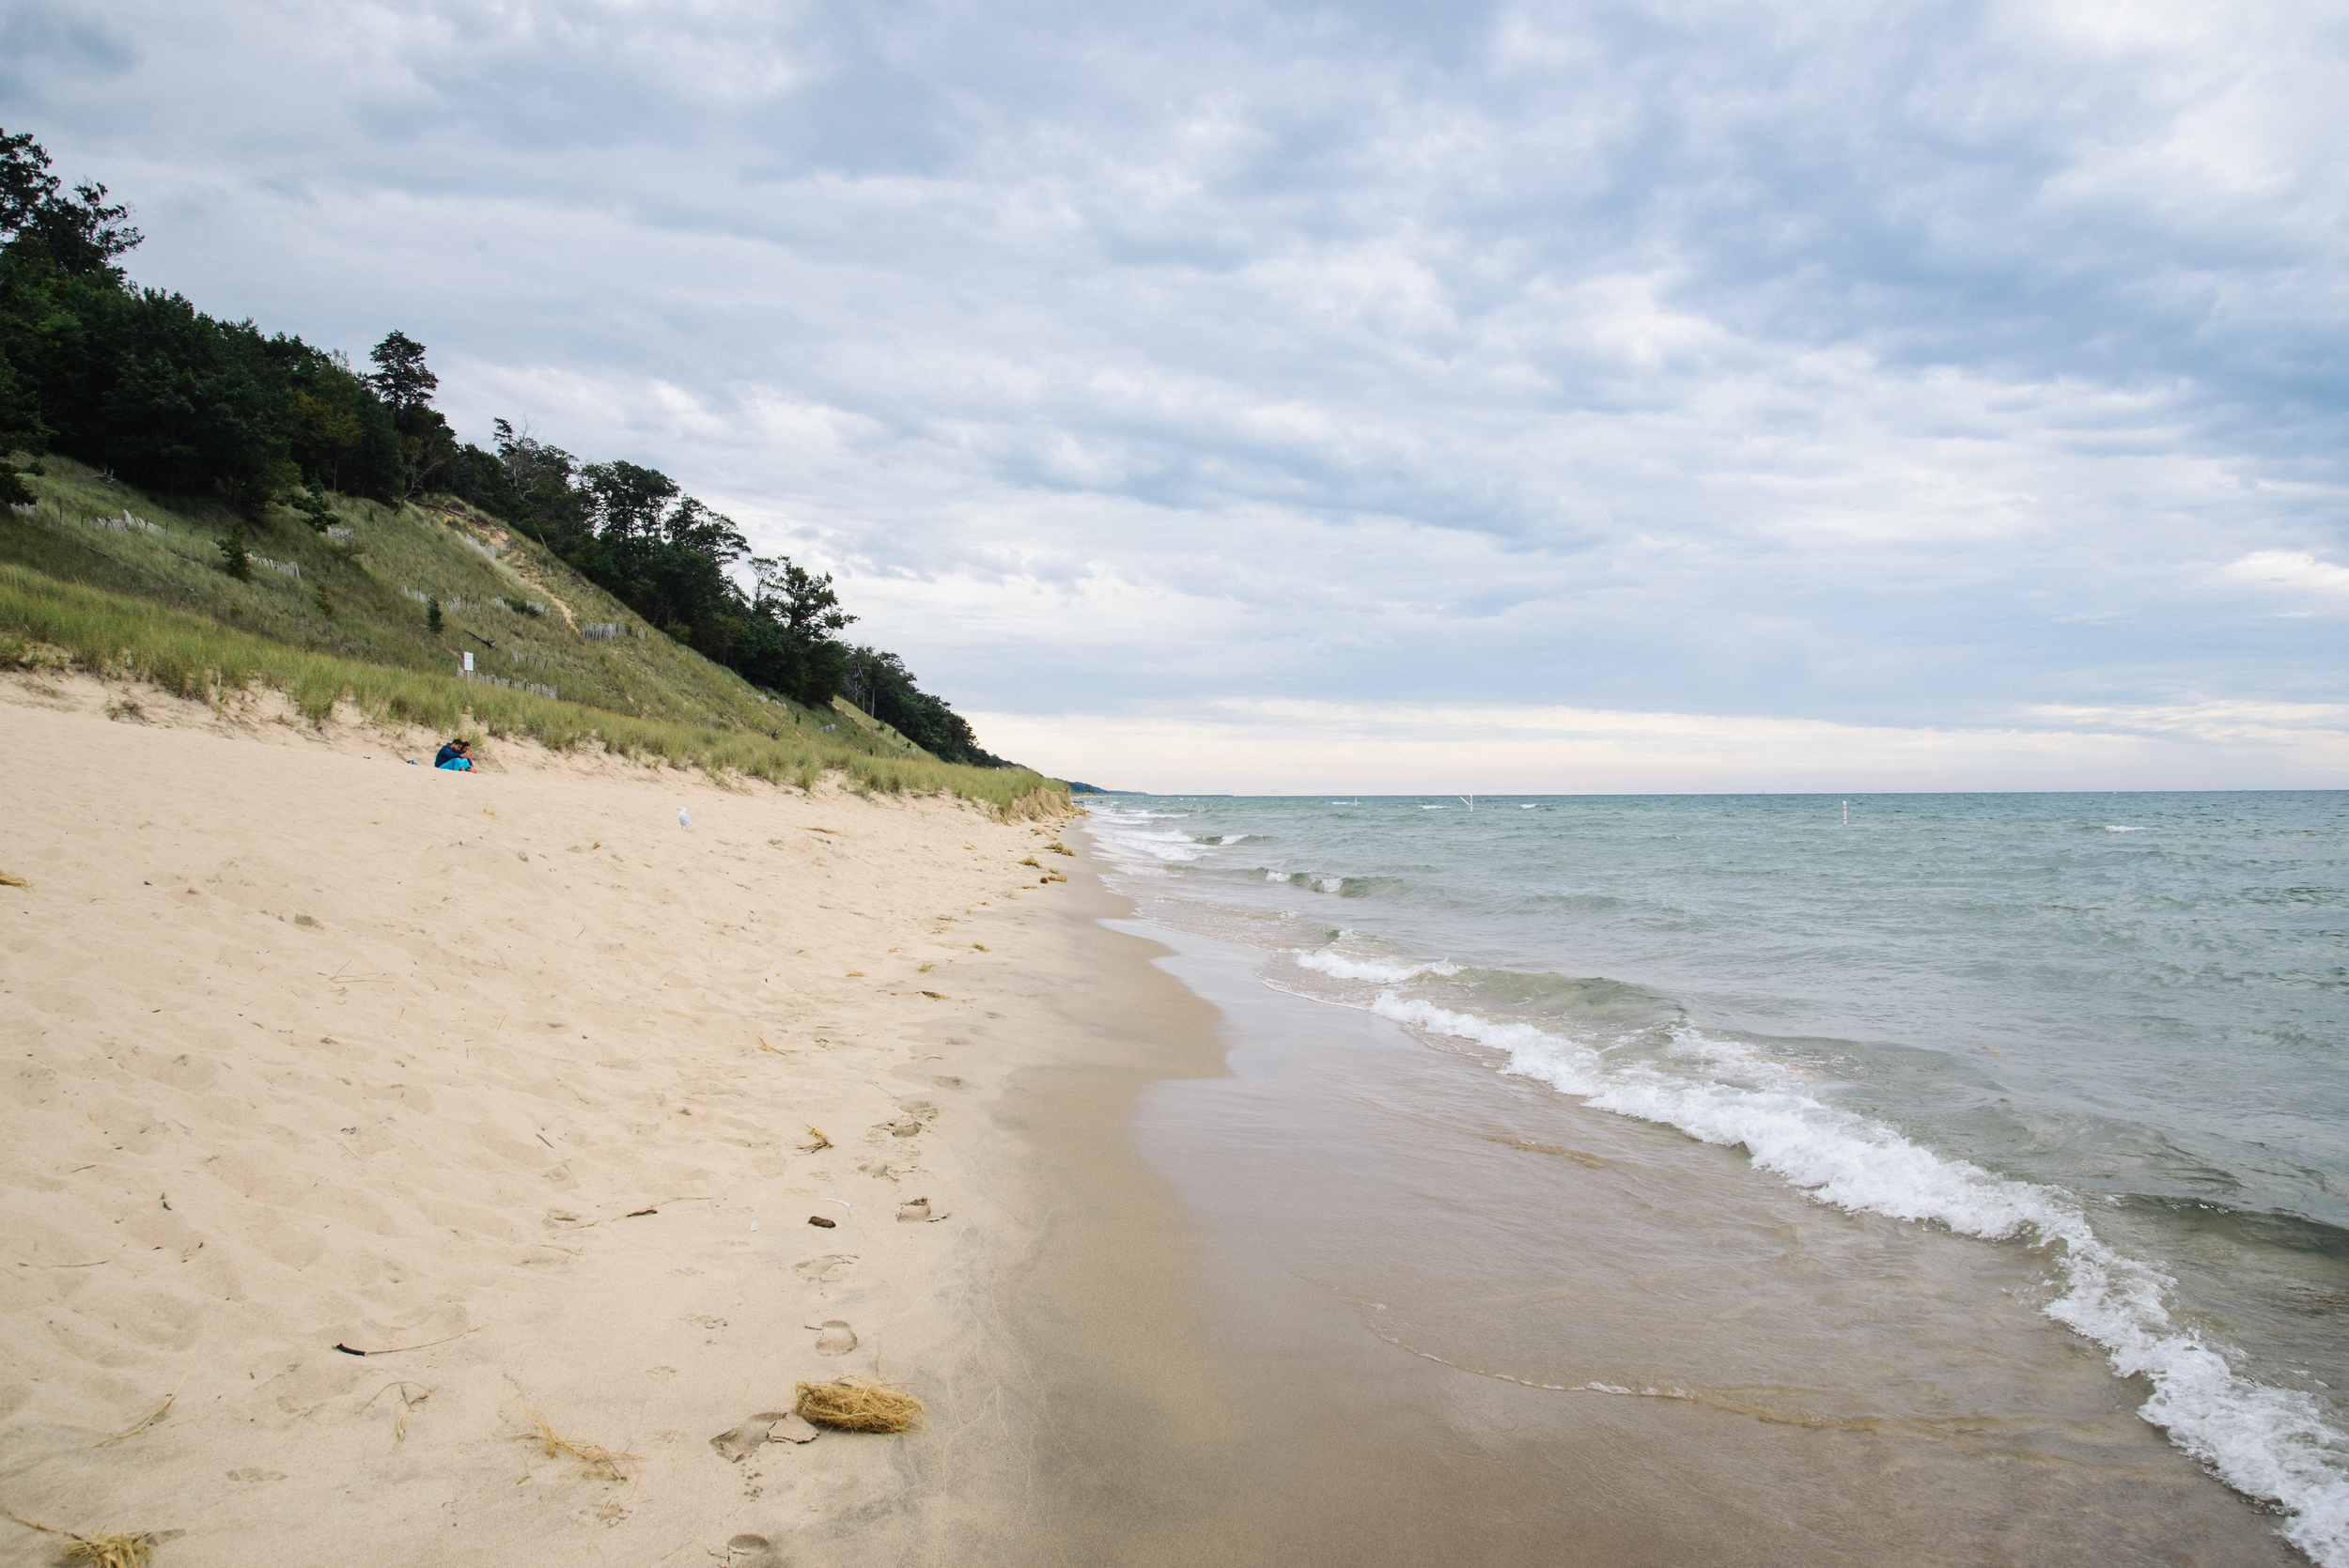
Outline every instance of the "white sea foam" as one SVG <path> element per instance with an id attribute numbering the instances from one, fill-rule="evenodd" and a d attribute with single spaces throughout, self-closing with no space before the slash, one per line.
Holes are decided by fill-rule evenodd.
<path id="1" fill-rule="evenodd" d="M 1770 1087 L 1795 1087 L 1804 1082 L 1807 1077 L 1778 1059 L 1744 1042 L 1719 1039 L 1692 1027 L 1679 1026 L 1671 1030 L 1672 1054 L 1675 1060 L 1699 1063 L 1710 1070 Z"/>
<path id="2" fill-rule="evenodd" d="M 2282 1535 L 2324 1568 L 2349 1568 L 2349 1436 L 2328 1423 L 2311 1396 L 2238 1376 L 2223 1351 L 2172 1323 L 2163 1299 L 2169 1278 L 2101 1241 L 2072 1194 L 1999 1175 L 1965 1160 L 1937 1156 L 1883 1125 L 1835 1108 L 1781 1082 L 1753 1088 L 1674 1074 L 1650 1063 L 1611 1063 L 1592 1048 L 1529 1024 L 1491 1020 L 1382 992 L 1371 1010 L 1416 1028 L 1474 1041 L 1508 1053 L 1508 1071 L 1544 1081 L 1596 1108 L 1670 1126 L 1709 1143 L 1745 1145 L 1752 1161 L 1824 1203 L 1929 1223 L 1987 1240 L 2021 1239 L 2050 1250 L 2061 1291 L 2046 1312 L 2106 1350 L 2117 1374 L 2147 1376 L 2155 1390 L 2139 1413 L 2239 1492 L 2279 1502 L 2288 1513 Z M 1326 974 L 1374 968 L 1316 952 L 1297 960 Z"/>
<path id="3" fill-rule="evenodd" d="M 1094 831 L 1112 859 L 1128 870 L 1200 860 L 1206 854 L 1198 840 L 1178 830 L 1145 827 L 1144 822 L 1161 818 L 1159 813 L 1096 814 Z"/>
<path id="4" fill-rule="evenodd" d="M 2149 831 L 2146 827 L 2124 825 L 2106 825 L 2105 831 L 2115 832 L 2133 832 Z"/>
<path id="5" fill-rule="evenodd" d="M 1325 948 L 1293 954 L 1296 962 L 1301 967 L 1334 978 L 1383 984 L 1398 984 L 1428 974 L 1450 975 L 1458 973 L 1458 966 L 1444 962 L 1406 965 L 1351 958 Z"/>

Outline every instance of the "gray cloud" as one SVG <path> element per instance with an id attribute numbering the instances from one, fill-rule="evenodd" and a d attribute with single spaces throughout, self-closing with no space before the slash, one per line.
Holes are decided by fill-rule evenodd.
<path id="1" fill-rule="evenodd" d="M 513 4 L 172 8 L 133 0 L 114 20 L 139 53 L 55 50 L 0 93 L 71 169 L 133 195 L 151 238 L 139 270 L 208 305 L 358 351 L 393 325 L 431 343 L 452 416 L 477 436 L 501 413 L 582 452 L 654 461 L 743 520 L 758 539 L 839 568 L 873 632 L 958 703 L 1003 711 L 1265 698 L 1539 701 L 1886 722 L 1965 722 L 2047 704 L 2323 694 L 2332 682 L 2326 614 L 2282 614 L 2226 567 L 2263 551 L 2343 563 L 2341 182 L 2329 127 L 2344 77 L 2340 27 L 2281 4 L 2230 11 L 1957 6 L 1115 7 Z"/>

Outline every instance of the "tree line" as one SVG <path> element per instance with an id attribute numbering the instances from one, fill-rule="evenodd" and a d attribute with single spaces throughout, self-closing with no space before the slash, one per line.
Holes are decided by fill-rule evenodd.
<path id="1" fill-rule="evenodd" d="M 210 318 L 179 294 L 132 284 L 120 261 L 144 238 L 101 183 L 66 188 L 31 133 L 0 132 L 0 502 L 32 501 L 13 459 L 54 450 L 168 495 L 215 497 L 255 523 L 279 504 L 325 527 L 328 490 L 392 504 L 431 493 L 452 493 L 525 533 L 666 634 L 760 686 L 820 708 L 843 694 L 939 758 L 985 766 L 1008 766 L 980 748 L 967 722 L 916 682 L 896 656 L 839 638 L 855 618 L 841 608 L 830 579 L 780 557 L 754 556 L 738 527 L 656 470 L 622 460 L 588 463 L 499 419 L 490 449 L 461 442 L 432 402 L 438 384 L 423 345 L 394 330 L 372 349 L 367 370 L 298 337 Z"/>

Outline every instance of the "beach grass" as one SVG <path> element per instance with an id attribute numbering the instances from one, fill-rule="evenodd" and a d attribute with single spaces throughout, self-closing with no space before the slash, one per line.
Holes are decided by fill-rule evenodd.
<path id="1" fill-rule="evenodd" d="M 212 500 L 146 493 L 71 459 L 51 455 L 28 482 L 40 499 L 31 509 L 0 508 L 0 558 L 58 580 L 189 613 L 302 650 L 427 675 L 457 673 L 462 654 L 474 655 L 476 686 L 539 687 L 573 703 L 627 716 L 772 734 L 799 729 L 823 737 L 822 753 L 903 756 L 905 741 L 847 703 L 817 709 L 763 691 L 652 627 L 529 536 L 448 496 L 397 505 L 330 494 L 327 534 L 281 505 L 250 522 Z M 241 536 L 252 567 L 243 579 L 224 570 L 223 541 Z M 443 615 L 436 630 L 428 607 L 436 600 Z"/>
<path id="2" fill-rule="evenodd" d="M 617 712 L 437 673 L 386 665 L 297 646 L 226 625 L 207 614 L 51 576 L 24 566 L 0 564 L 0 665 L 72 667 L 111 678 L 144 681 L 183 697 L 219 704 L 242 692 L 266 689 L 283 692 L 307 720 L 322 724 L 346 703 L 371 720 L 414 724 L 443 734 L 530 738 L 559 752 L 593 749 L 639 761 L 807 788 L 828 773 L 858 794 L 954 795 L 1019 817 L 1050 815 L 1066 802 L 1066 786 L 1023 768 L 991 769 L 944 763 L 923 754 L 881 755 L 853 744 L 870 732 L 841 720 L 841 742 L 803 725 L 779 733 Z"/>

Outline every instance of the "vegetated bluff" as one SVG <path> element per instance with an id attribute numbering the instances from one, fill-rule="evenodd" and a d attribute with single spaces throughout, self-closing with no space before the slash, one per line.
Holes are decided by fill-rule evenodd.
<path id="1" fill-rule="evenodd" d="M 753 557 L 739 529 L 656 470 L 624 461 L 589 463 L 498 421 L 492 451 L 459 442 L 432 401 L 438 384 L 422 346 L 395 330 L 373 349 L 369 373 L 295 337 L 210 318 L 179 295 L 132 284 L 119 261 L 144 239 L 101 184 L 81 184 L 69 196 L 31 134 L 0 132 L 0 454 L 62 453 L 166 496 L 218 498 L 251 528 L 286 507 L 321 534 L 338 519 L 330 491 L 387 504 L 452 494 L 528 536 L 666 635 L 757 685 L 820 710 L 840 694 L 938 759 L 987 767 L 1011 766 L 982 749 L 967 722 L 916 682 L 896 656 L 837 637 L 855 618 L 841 609 L 830 580 L 781 557 Z M 13 464 L 0 466 L 0 502 L 29 505 L 35 498 Z M 746 562 L 754 583 L 746 593 L 730 570 Z"/>

